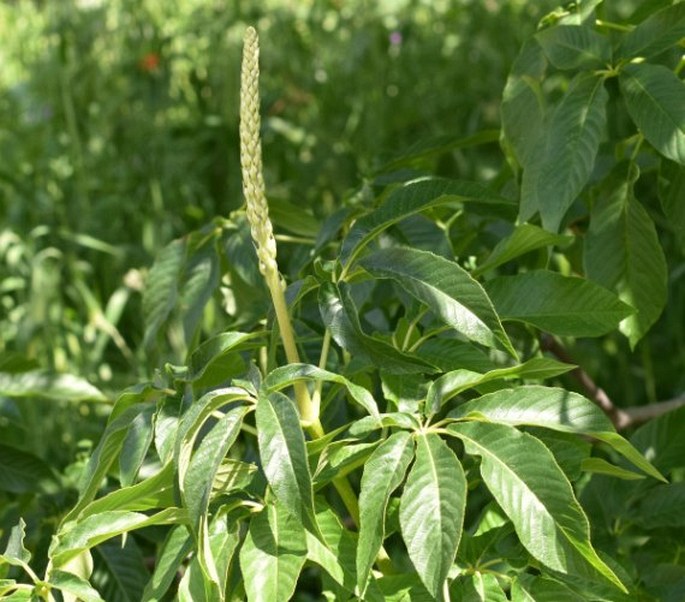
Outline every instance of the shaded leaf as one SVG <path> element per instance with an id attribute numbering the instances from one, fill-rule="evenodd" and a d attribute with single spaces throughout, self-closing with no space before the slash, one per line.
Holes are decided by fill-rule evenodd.
<path id="1" fill-rule="evenodd" d="M 644 63 L 626 65 L 618 77 L 630 116 L 648 141 L 663 155 L 681 165 L 685 165 L 685 85 L 674 72 L 664 66 Z"/>
<path id="2" fill-rule="evenodd" d="M 405 290 L 424 303 L 447 324 L 468 338 L 487 346 L 494 347 L 498 341 L 513 357 L 517 356 L 485 291 L 468 273 L 456 263 L 433 254 L 429 252 L 406 248 L 390 248 L 379 250 L 361 260 L 362 267 L 378 278 L 392 278 Z"/>
<path id="3" fill-rule="evenodd" d="M 648 57 L 655 55 L 677 44 L 685 35 L 685 5 L 677 3 L 672 6 L 667 7 L 652 14 L 624 37 L 619 47 L 618 52 L 620 56 L 630 58 L 639 56 Z"/>
<path id="4" fill-rule="evenodd" d="M 660 167 L 658 186 L 658 193 L 663 211 L 667 219 L 668 225 L 678 241 L 682 252 L 685 253 L 685 201 L 685 167 L 674 162 L 662 159 Z"/>
<path id="5" fill-rule="evenodd" d="M 663 415 L 650 421 L 638 429 L 631 438 L 631 443 L 655 466 L 666 474 L 674 469 L 685 466 L 685 406 Z"/>
<path id="6" fill-rule="evenodd" d="M 588 27 L 576 25 L 558 25 L 539 32 L 535 37 L 542 47 L 549 61 L 556 67 L 560 69 L 594 69 L 606 67 L 611 59 L 611 45 L 608 38 Z"/>
<path id="7" fill-rule="evenodd" d="M 461 576 L 454 581 L 450 587 L 450 595 L 456 600 L 463 602 L 508 602 L 508 598 L 499 584 L 495 575 L 488 573 L 483 573 L 476 571 L 471 574 Z"/>
<path id="8" fill-rule="evenodd" d="M 129 602 L 136 602 L 142 600 L 143 591 L 150 577 L 149 573 L 145 568 L 145 560 L 133 537 L 125 537 L 122 541 L 110 540 L 99 545 L 95 550 L 98 556 L 102 559 L 100 563 L 107 572 L 107 580 L 104 584 L 96 578 L 97 571 L 91 580 L 98 589 L 107 602 L 113 602 L 117 600 Z"/>
<path id="9" fill-rule="evenodd" d="M 640 500 L 638 508 L 634 512 L 633 520 L 641 526 L 647 529 L 668 528 L 673 529 L 685 526 L 685 514 L 682 510 L 685 506 L 685 482 L 676 482 L 657 486 L 649 490 Z"/>
<path id="10" fill-rule="evenodd" d="M 188 530 L 184 525 L 179 525 L 170 531 L 156 557 L 155 569 L 143 592 L 141 599 L 147 602 L 160 602 L 178 574 L 179 569 L 192 548 L 192 539 Z"/>
<path id="11" fill-rule="evenodd" d="M 54 492 L 58 489 L 59 485 L 55 475 L 49 465 L 40 458 L 32 454 L 8 445 L 0 444 L 0 490 L 17 494 L 26 493 Z"/>
<path id="12" fill-rule="evenodd" d="M 438 435 L 429 433 L 416 436 L 416 459 L 408 476 L 400 502 L 400 520 L 402 536 L 407 546 L 408 554 L 424 585 L 434 597 L 438 597 L 453 563 L 462 532 L 465 508 L 467 483 L 461 463 Z"/>
<path id="13" fill-rule="evenodd" d="M 120 481 L 123 488 L 133 484 L 140 468 L 144 461 L 153 439 L 153 417 L 156 407 L 151 404 L 141 407 L 141 410 L 131 422 L 128 431 L 124 440 L 119 458 Z"/>
<path id="14" fill-rule="evenodd" d="M 498 277 L 486 283 L 486 289 L 502 320 L 510 320 L 526 322 L 552 334 L 584 337 L 601 336 L 615 329 L 624 318 L 632 313 L 631 308 L 620 300 L 611 292 L 591 281 L 574 277 L 566 277 L 544 269 L 511 276 Z"/>

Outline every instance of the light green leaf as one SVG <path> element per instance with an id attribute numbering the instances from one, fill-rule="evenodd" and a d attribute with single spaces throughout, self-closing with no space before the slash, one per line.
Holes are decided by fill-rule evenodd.
<path id="1" fill-rule="evenodd" d="M 610 63 L 611 57 L 611 45 L 608 38 L 588 27 L 577 25 L 560 25 L 548 28 L 538 33 L 535 37 L 542 47 L 549 61 L 556 67 L 560 69 L 594 69 L 606 67 Z"/>
<path id="2" fill-rule="evenodd" d="M 474 278 L 490 270 L 529 252 L 550 246 L 565 246 L 573 242 L 573 237 L 552 233 L 532 224 L 519 224 L 510 235 L 500 240 L 484 263 L 471 273 Z"/>
<path id="3" fill-rule="evenodd" d="M 418 351 L 419 356 L 439 368 L 441 372 L 445 372 L 460 368 L 466 369 L 478 372 L 486 372 L 496 367 L 493 361 L 484 353 L 482 349 L 469 342 L 451 338 L 444 338 L 432 338 L 422 343 Z"/>
<path id="4" fill-rule="evenodd" d="M 159 552 L 156 556 L 156 560 L 154 572 L 146 586 L 141 599 L 145 602 L 160 602 L 178 574 L 178 570 L 192 548 L 192 539 L 190 533 L 184 525 L 179 525 L 170 531 Z"/>
<path id="5" fill-rule="evenodd" d="M 464 575 L 456 579 L 450 587 L 450 596 L 454 599 L 460 602 L 508 602 L 508 599 L 498 582 L 496 576 L 490 573 L 483 573 L 476 571 L 471 574 Z"/>
<path id="6" fill-rule="evenodd" d="M 318 463 L 314 477 L 314 488 L 317 490 L 334 479 L 347 475 L 348 473 L 364 464 L 377 446 L 377 442 L 355 444 L 348 441 L 344 440 L 334 442 L 325 448 L 320 457 Z"/>
<path id="7" fill-rule="evenodd" d="M 497 208 L 514 209 L 511 201 L 504 199 L 481 184 L 440 178 L 424 178 L 408 182 L 392 191 L 380 207 L 356 221 L 344 241 L 339 259 L 347 269 L 369 243 L 384 230 L 405 218 L 429 209 L 456 202 L 471 202 L 484 204 L 493 209 Z"/>
<path id="8" fill-rule="evenodd" d="M 289 364 L 272 370 L 264 379 L 261 387 L 267 394 L 273 391 L 279 391 L 298 381 L 305 380 L 331 382 L 342 385 L 346 388 L 352 399 L 368 412 L 372 416 L 379 416 L 378 407 L 373 397 L 365 388 L 353 383 L 343 376 L 308 364 Z"/>
<path id="9" fill-rule="evenodd" d="M 282 506 L 299 519 L 304 526 L 318 534 L 314 514 L 313 491 L 304 438 L 297 411 L 292 401 L 280 392 L 273 392 L 267 395 L 260 395 L 256 408 L 256 424 L 258 432 L 258 442 L 263 471 L 274 493 Z"/>
<path id="10" fill-rule="evenodd" d="M 31 555 L 24 545 L 26 523 L 24 522 L 23 518 L 19 518 L 19 522 L 10 531 L 5 549 L 0 556 L 0 566 L 5 563 L 27 569 L 31 560 Z M 30 570 L 27 573 L 32 574 Z"/>
<path id="11" fill-rule="evenodd" d="M 56 492 L 59 486 L 56 476 L 48 464 L 35 455 L 8 445 L 0 444 L 0 490 L 17 494 L 27 493 Z"/>
<path id="12" fill-rule="evenodd" d="M 652 14 L 629 33 L 625 37 L 619 47 L 618 54 L 623 57 L 630 58 L 639 56 L 647 58 L 660 53 L 675 45 L 685 37 L 685 4 L 680 2 Z"/>
<path id="13" fill-rule="evenodd" d="M 606 443 L 647 474 L 663 481 L 664 477 L 627 441 L 615 432 L 611 422 L 598 406 L 579 394 L 558 388 L 531 385 L 502 390 L 488 394 L 459 406 L 448 415 L 452 418 L 471 418 L 515 426 L 519 425 L 536 426 L 562 432 L 575 433 L 593 437 Z"/>
<path id="14" fill-rule="evenodd" d="M 667 292 L 667 265 L 652 219 L 644 208 L 634 197 L 633 184 L 638 175 L 636 169 L 626 164 L 620 164 L 605 183 L 606 194 L 600 195 L 592 208 L 590 227 L 585 239 L 584 256 L 584 266 L 588 278 L 617 291 L 619 298 L 636 309 L 637 313 L 626 318 L 620 325 L 620 329 L 628 338 L 633 348 L 658 318 L 666 302 Z"/>
<path id="15" fill-rule="evenodd" d="M 616 575 L 598 556 L 590 542 L 588 520 L 576 498 L 570 483 L 556 463 L 552 454 L 539 440 L 512 427 L 496 424 L 471 422 L 449 425 L 447 431 L 463 440 L 467 453 L 481 456 L 481 474 L 493 497 L 511 520 L 521 542 L 532 555 L 547 567 L 570 576 L 587 576 L 600 575 L 622 591 L 627 591 Z"/>
<path id="16" fill-rule="evenodd" d="M 582 460 L 581 468 L 584 472 L 588 472 L 598 474 L 603 474 L 626 480 L 637 480 L 644 479 L 644 475 L 614 465 L 602 458 L 594 457 L 589 457 Z"/>
<path id="17" fill-rule="evenodd" d="M 615 329 L 624 318 L 632 313 L 631 308 L 620 300 L 611 292 L 591 281 L 574 277 L 567 277 L 544 269 L 511 276 L 498 277 L 486 283 L 486 289 L 501 319 L 525 322 L 556 335 L 586 337 L 601 336 Z"/>
<path id="18" fill-rule="evenodd" d="M 541 88 L 541 84 L 547 65 L 542 49 L 535 38 L 529 38 L 524 44 L 518 56 L 514 62 L 503 92 L 501 110 L 502 116 L 503 142 L 511 146 L 518 162 L 522 167 L 527 167 L 535 156 L 540 146 L 544 144 L 545 102 Z"/>
<path id="19" fill-rule="evenodd" d="M 470 339 L 490 347 L 495 347 L 498 342 L 513 356 L 517 355 L 503 328 L 495 311 L 483 288 L 458 264 L 428 252 L 405 248 L 389 248 L 379 250 L 359 261 L 362 267 L 378 278 L 392 278 L 406 291 L 424 303 L 447 324 Z"/>
<path id="20" fill-rule="evenodd" d="M 356 554 L 357 582 L 360 592 L 365 590 L 369 574 L 383 542 L 385 517 L 389 498 L 392 493 L 402 482 L 413 455 L 413 441 L 411 435 L 403 430 L 389 436 L 374 452 L 365 464 L 360 487 L 359 506 L 360 512 L 359 541 Z"/>
<path id="21" fill-rule="evenodd" d="M 426 398 L 426 407 L 433 413 L 437 412 L 447 401 L 466 390 L 491 381 L 516 378 L 525 379 L 541 379 L 550 378 L 573 370 L 575 366 L 547 358 L 533 358 L 522 364 L 510 367 L 491 370 L 485 374 L 481 374 L 467 370 L 456 370 L 443 375 L 431 383 Z"/>
<path id="22" fill-rule="evenodd" d="M 618 77 L 630 116 L 648 141 L 664 156 L 680 164 L 685 166 L 685 85 L 674 72 L 664 66 L 644 63 L 626 65 Z"/>
<path id="23" fill-rule="evenodd" d="M 156 407 L 150 404 L 141 407 L 141 411 L 131 422 L 128 431 L 124 440 L 119 458 L 120 480 L 122 487 L 127 487 L 133 484 L 146 456 L 153 439 L 153 417 Z"/>
<path id="24" fill-rule="evenodd" d="M 246 488 L 252 481 L 258 471 L 258 467 L 255 464 L 229 458 L 225 458 L 221 463 L 217 471 L 212 486 L 212 495 L 225 494 L 238 490 Z"/>
<path id="25" fill-rule="evenodd" d="M 270 504 L 261 512 L 251 519 L 249 529 L 240 552 L 240 563 L 248 602 L 286 602 L 291 599 L 301 570 L 306 559 L 307 549 L 305 531 L 295 517 L 283 507 L 281 503 Z"/>
<path id="26" fill-rule="evenodd" d="M 462 532 L 465 508 L 467 483 L 462 466 L 455 455 L 438 435 L 430 433 L 416 436 L 416 459 L 408 476 L 400 502 L 400 520 L 402 536 L 406 544 L 409 556 L 422 581 L 430 593 L 437 599 L 453 563 Z"/>
<path id="27" fill-rule="evenodd" d="M 185 512 L 178 508 L 168 508 L 150 516 L 141 513 L 125 511 L 110 511 L 90 516 L 77 522 L 63 523 L 63 527 L 53 541 L 50 552 L 54 568 L 60 568 L 72 558 L 85 551 L 111 538 L 133 530 L 155 525 L 164 525 L 177 523 L 186 520 Z"/>
<path id="28" fill-rule="evenodd" d="M 0 372 L 0 395 L 12 398 L 26 398 L 37 397 L 66 402 L 95 401 L 100 402 L 107 401 L 107 397 L 95 387 L 82 378 L 68 374 L 58 374 L 37 370 L 31 370 L 18 373 Z"/>
<path id="29" fill-rule="evenodd" d="M 550 118 L 544 144 L 540 144 L 538 153 L 523 174 L 521 196 L 520 221 L 526 221 L 539 210 L 544 228 L 556 232 L 565 214 L 587 183 L 594 168 L 595 160 L 606 123 L 606 105 L 609 97 L 602 78 L 584 73 L 576 77 Z"/>
<path id="30" fill-rule="evenodd" d="M 51 586 L 75 597 L 82 602 L 105 602 L 100 596 L 97 590 L 92 587 L 88 581 L 72 573 L 60 570 L 54 570 L 50 572 L 49 579 Z"/>
<path id="31" fill-rule="evenodd" d="M 323 321 L 337 344 L 351 353 L 364 358 L 388 372 L 399 374 L 410 374 L 422 372 L 436 372 L 435 366 L 411 354 L 402 352 L 383 340 L 366 335 L 362 330 L 359 322 L 358 313 L 350 294 L 349 286 L 344 283 L 334 284 L 328 283 L 321 286 L 319 293 L 319 306 Z"/>
<path id="32" fill-rule="evenodd" d="M 254 339 L 261 339 L 266 335 L 262 330 L 249 333 L 235 332 L 226 332 L 215 336 L 202 343 L 191 355 L 189 363 L 188 378 L 193 381 L 200 379 L 211 366 L 219 361 L 227 355 L 233 353 L 237 353 L 241 350 L 259 346 L 259 342 Z"/>

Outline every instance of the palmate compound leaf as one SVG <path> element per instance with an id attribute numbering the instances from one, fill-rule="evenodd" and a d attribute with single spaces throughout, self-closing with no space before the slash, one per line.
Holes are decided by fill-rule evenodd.
<path id="1" fill-rule="evenodd" d="M 607 416 L 596 405 L 581 395 L 559 388 L 530 385 L 493 392 L 461 405 L 448 414 L 450 418 L 470 418 L 484 419 L 490 422 L 514 426 L 523 425 L 540 427 L 558 431 L 594 437 L 606 443 L 647 474 L 661 481 L 665 480 L 659 471 L 627 441 L 615 432 L 613 425 Z"/>
<path id="2" fill-rule="evenodd" d="M 521 542 L 533 557 L 549 568 L 567 575 L 592 579 L 601 576 L 623 591 L 628 591 L 615 574 L 598 556 L 590 541 L 589 522 L 575 496 L 571 484 L 556 463 L 550 451 L 536 438 L 507 425 L 477 422 L 450 424 L 446 432 L 461 439 L 467 452 L 481 457 L 480 469 L 483 480 L 499 505 L 511 520 Z"/>
<path id="3" fill-rule="evenodd" d="M 685 166 L 685 83 L 671 70 L 664 66 L 644 63 L 626 65 L 619 75 L 619 82 L 630 116 L 648 141 L 664 156 L 680 164 Z"/>
<path id="4" fill-rule="evenodd" d="M 428 306 L 445 323 L 468 338 L 489 347 L 501 346 L 513 356 L 518 356 L 504 330 L 488 296 L 479 283 L 474 280 L 467 272 L 456 263 L 428 252 L 414 249 L 397 247 L 381 249 L 365 257 L 360 261 L 360 265 L 377 278 L 389 278 L 394 280 L 406 291 Z"/>
<path id="5" fill-rule="evenodd" d="M 414 444 L 411 435 L 405 431 L 398 431 L 390 436 L 377 448 L 365 464 L 361 482 L 361 490 L 359 498 L 360 519 L 359 538 L 356 557 L 357 575 L 357 584 L 362 594 L 365 589 L 370 571 L 381 547 L 384 537 L 385 514 L 390 496 L 403 480 L 413 455 Z"/>
<path id="6" fill-rule="evenodd" d="M 295 516 L 304 527 L 318 535 L 318 528 L 315 521 L 312 481 L 308 462 L 304 436 L 297 411 L 292 401 L 282 393 L 277 391 L 264 395 L 260 395 L 256 407 L 256 424 L 258 432 L 258 445 L 263 470 L 269 484 L 280 504 Z"/>
<path id="7" fill-rule="evenodd" d="M 400 521 L 402 536 L 406 544 L 409 556 L 427 590 L 437 599 L 453 563 L 461 537 L 464 517 L 467 484 L 463 469 L 455 454 L 437 434 L 431 433 L 416 435 L 416 458 L 407 478 L 400 502 Z"/>
<path id="8" fill-rule="evenodd" d="M 602 78 L 583 73 L 574 79 L 570 88 L 554 111 L 550 118 L 544 143 L 539 145 L 538 154 L 523 173 L 521 196 L 520 221 L 526 221 L 539 210 L 545 229 L 556 232 L 569 208 L 582 191 L 594 168 L 595 160 L 606 123 L 606 105 L 609 97 Z"/>
<path id="9" fill-rule="evenodd" d="M 307 557 L 306 533 L 298 519 L 279 502 L 269 504 L 258 514 L 251 519 L 249 529 L 239 555 L 241 568 L 248 602 L 286 602 L 291 599 L 298 577 Z"/>
<path id="10" fill-rule="evenodd" d="M 601 336 L 615 329 L 623 319 L 631 315 L 634 311 L 613 293 L 594 282 L 576 277 L 568 277 L 546 270 L 538 270 L 511 276 L 497 277 L 486 283 L 486 289 L 501 319 L 526 322 L 555 335 L 586 337 Z"/>

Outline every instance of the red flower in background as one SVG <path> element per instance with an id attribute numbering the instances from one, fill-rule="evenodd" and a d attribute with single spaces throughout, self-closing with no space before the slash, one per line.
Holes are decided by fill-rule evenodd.
<path id="1" fill-rule="evenodd" d="M 155 71 L 158 67 L 160 63 L 160 54 L 153 52 L 148 52 L 142 56 L 138 62 L 138 65 L 141 70 L 149 73 Z"/>

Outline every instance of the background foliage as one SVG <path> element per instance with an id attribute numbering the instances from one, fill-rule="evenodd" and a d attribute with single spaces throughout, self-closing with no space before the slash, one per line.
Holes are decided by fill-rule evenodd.
<path id="1" fill-rule="evenodd" d="M 271 371 L 281 360 L 264 325 L 270 304 L 256 265 L 242 207 L 237 140 L 240 45 L 245 26 L 254 23 L 262 38 L 263 141 L 269 202 L 279 241 L 279 261 L 298 311 L 297 328 L 306 363 L 317 364 L 321 343 L 320 307 L 360 308 L 361 322 L 342 325 L 333 340 L 342 348 L 327 367 L 386 400 L 388 407 L 411 413 L 422 393 L 440 409 L 442 393 L 418 391 L 416 381 L 363 370 L 360 357 L 407 372 L 420 361 L 439 362 L 445 351 L 437 344 L 417 359 L 403 356 L 417 341 L 416 325 L 432 333 L 418 306 L 389 283 L 429 277 L 421 250 L 454 260 L 482 282 L 522 359 L 555 351 L 558 358 L 574 362 L 623 409 L 678 397 L 685 388 L 683 145 L 652 135 L 639 83 L 663 68 L 680 74 L 684 17 L 677 4 L 668 18 L 625 43 L 626 32 L 672 2 L 585 2 L 557 10 L 554 2 L 266 2 L 249 7 L 240 2 L 69 2 L 16 2 L 0 4 L 0 145 L 1 277 L 0 434 L 0 550 L 20 540 L 16 526 L 23 516 L 36 574 L 45 571 L 51 534 L 70 517 L 82 521 L 119 507 L 88 498 L 147 482 L 163 516 L 121 546 L 111 540 L 94 548 L 92 583 L 108 601 L 151 595 L 150 569 L 161 551 L 184 558 L 188 538 L 161 525 L 186 521 L 175 515 L 165 477 L 154 476 L 169 458 L 184 467 L 162 425 L 198 436 L 187 421 L 171 425 L 182 407 L 235 376 L 260 390 L 253 362 Z M 590 453 L 560 433 L 539 435 L 574 484 L 591 524 L 593 542 L 613 571 L 645 599 L 679 600 L 685 578 L 679 558 L 683 527 L 673 513 L 682 497 L 682 409 L 625 435 L 674 483 L 657 485 L 600 464 L 581 474 L 579 459 Z M 389 228 L 382 241 L 413 247 L 413 256 L 391 249 L 361 258 L 360 267 L 374 280 L 355 284 L 354 295 L 327 285 L 335 258 L 349 260 L 356 232 L 340 246 L 340 232 L 414 178 L 428 175 L 447 179 L 416 184 L 417 199 L 498 197 L 493 205 L 434 206 Z M 480 567 L 493 545 L 506 567 L 452 582 L 456 600 L 502 591 L 492 575 L 517 570 L 530 561 L 482 485 L 472 479 L 486 459 L 465 465 L 470 487 L 466 524 L 470 530 L 458 555 Z M 254 438 L 237 434 L 242 412 L 231 409 L 220 422 L 236 440 L 205 440 L 207 450 L 235 448 L 221 466 L 225 489 L 181 491 L 183 500 L 226 500 L 234 485 L 251 499 L 264 488 L 264 474 L 254 474 L 258 450 Z M 618 300 L 597 323 L 545 319 L 546 310 L 572 300 L 552 280 L 555 275 L 583 275 L 643 308 L 632 328 Z M 251 521 L 239 562 L 260 563 L 258 542 L 273 521 L 285 520 L 293 538 L 311 537 L 290 521 L 272 478 L 266 475 L 279 500 Z M 320 487 L 341 469 L 365 489 L 359 466 L 379 443 L 356 435 L 348 457 L 336 441 Z M 507 336 L 490 323 L 489 333 L 471 339 L 492 346 L 488 354 L 464 353 L 461 366 L 481 375 L 506 365 Z M 558 582 L 524 580 L 507 591 L 511 599 L 578 599 Z M 329 430 L 361 417 L 358 410 L 339 404 L 340 388 L 332 387 L 323 407 Z M 622 226 L 627 240 L 648 240 L 651 246 L 629 250 L 639 262 L 632 271 L 604 261 L 626 250 L 609 247 Z M 389 551 L 404 550 L 397 533 L 411 530 L 411 519 L 388 492 Z M 230 549 L 237 523 L 229 504 L 208 536 L 216 548 Z M 475 386 L 462 400 L 503 387 L 500 372 L 487 382 L 444 383 L 452 398 Z M 487 426 L 459 423 L 454 429 L 472 460 Z M 590 148 L 581 161 L 573 154 L 574 116 L 587 110 L 597 119 L 578 137 Z M 303 600 L 330 586 L 308 563 L 297 591 Z M 451 463 L 436 435 L 418 441 L 415 467 L 433 453 Z M 598 86 L 596 76 L 609 60 L 647 55 L 646 65 L 623 65 Z M 507 377 L 542 378 L 588 394 L 572 377 L 515 370 Z M 191 596 L 205 567 L 201 555 L 178 587 Z M 519 305 L 507 278 L 519 277 L 517 300 L 536 289 L 541 306 Z M 567 193 L 563 215 L 544 208 L 560 189 Z M 288 567 L 302 564 L 310 542 L 295 545 Z M 413 467 L 403 490 L 421 491 L 423 476 Z M 519 186 L 524 199 L 519 215 L 533 225 L 513 230 Z M 337 521 L 322 507 L 310 509 L 334 533 Z M 121 530 L 142 526 L 145 515 L 129 512 Z M 538 329 L 558 336 L 551 347 L 538 344 Z M 382 445 L 399 447 L 406 432 L 399 428 Z M 408 579 L 405 589 L 421 600 L 423 584 Z M 63 554 L 86 546 L 72 533 Z M 449 184 L 454 179 L 479 182 L 483 190 Z M 400 576 L 379 586 L 402 592 Z M 283 400 L 274 392 L 267 397 L 276 414 Z M 431 559 L 437 581 L 447 561 Z M 585 21 L 584 34 L 559 30 Z M 618 599 L 616 592 L 593 592 L 597 599 Z M 618 460 L 601 447 L 596 460 Z M 683 122 L 676 92 L 672 115 Z M 131 409 L 143 401 L 154 402 L 140 414 Z M 69 592 L 68 574 L 53 578 Z M 415 266 L 415 274 L 397 273 L 397 266 Z M 189 460 L 189 475 L 206 468 Z M 190 508 L 198 521 L 207 507 Z M 666 42 L 649 47 L 658 32 Z M 394 219 L 381 213 L 370 222 Z"/>

